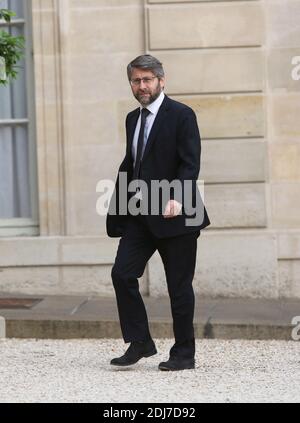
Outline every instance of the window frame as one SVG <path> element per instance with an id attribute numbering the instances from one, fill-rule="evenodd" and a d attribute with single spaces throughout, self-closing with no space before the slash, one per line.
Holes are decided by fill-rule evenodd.
<path id="1" fill-rule="evenodd" d="M 24 18 L 20 19 L 12 19 L 12 23 L 0 23 L 0 28 L 10 26 L 23 25 L 26 45 L 25 55 L 26 77 L 26 88 L 27 114 L 27 118 L 21 119 L 0 119 L 0 127 L 7 126 L 11 127 L 19 125 L 26 125 L 28 136 L 29 178 L 30 190 L 30 202 L 32 214 L 31 218 L 18 218 L 4 219 L 0 218 L 0 237 L 35 236 L 40 234 L 39 226 L 38 203 L 37 168 L 36 130 L 35 125 L 35 113 L 34 72 L 33 57 L 34 59 L 33 48 L 32 21 L 32 7 L 31 0 L 24 0 Z"/>

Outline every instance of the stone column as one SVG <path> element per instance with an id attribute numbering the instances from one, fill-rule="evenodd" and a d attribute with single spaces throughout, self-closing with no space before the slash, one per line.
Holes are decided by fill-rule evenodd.
<path id="1" fill-rule="evenodd" d="M 266 16 L 267 35 L 266 50 L 267 74 L 267 102 L 268 120 L 267 124 L 269 153 L 270 177 L 270 226 L 278 233 L 279 297 L 300 297 L 300 121 L 299 117 L 300 107 L 300 2 L 296 0 L 265 0 L 264 4 Z"/>
<path id="2" fill-rule="evenodd" d="M 67 84 L 66 45 L 67 39 L 66 35 L 69 9 L 69 0 L 60 1 L 56 0 L 43 1 L 37 0 L 32 0 L 33 22 L 34 67 L 35 75 L 36 110 L 37 142 L 39 201 L 40 235 L 45 236 L 62 235 L 66 234 L 66 175 L 65 144 L 67 136 L 67 119 L 65 105 L 67 98 Z"/>

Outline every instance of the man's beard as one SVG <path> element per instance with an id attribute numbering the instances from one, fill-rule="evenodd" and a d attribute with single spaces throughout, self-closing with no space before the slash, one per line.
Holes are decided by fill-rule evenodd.
<path id="1" fill-rule="evenodd" d="M 146 93 L 144 94 L 149 94 L 151 95 L 145 95 L 139 92 L 135 94 L 135 98 L 139 101 L 142 106 L 147 106 L 155 101 L 160 95 L 162 91 L 162 89 L 159 85 L 156 90 L 151 94 L 151 93 Z"/>

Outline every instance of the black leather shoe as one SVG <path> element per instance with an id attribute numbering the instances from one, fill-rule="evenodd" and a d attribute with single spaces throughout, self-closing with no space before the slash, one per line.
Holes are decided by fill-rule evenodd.
<path id="1" fill-rule="evenodd" d="M 110 364 L 116 366 L 129 366 L 134 364 L 138 362 L 141 358 L 145 357 L 149 357 L 158 353 L 157 352 L 153 339 L 145 342 L 132 342 L 127 350 L 124 355 L 118 358 L 115 358 L 111 360 Z"/>
<path id="2" fill-rule="evenodd" d="M 158 366 L 160 370 L 165 371 L 174 371 L 191 369 L 195 369 L 195 360 L 193 359 L 185 359 L 173 358 L 169 358 L 169 360 L 165 362 L 161 362 Z"/>

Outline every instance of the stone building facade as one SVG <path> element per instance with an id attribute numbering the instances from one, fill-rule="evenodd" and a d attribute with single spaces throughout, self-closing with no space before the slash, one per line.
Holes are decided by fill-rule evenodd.
<path id="1" fill-rule="evenodd" d="M 271 298 L 300 296 L 300 69 L 300 4 L 299 0 L 245 0 L 240 1 L 194 0 L 32 0 L 27 2 L 32 18 L 35 124 L 38 232 L 34 235 L 13 236 L 3 232 L 0 241 L 0 292 L 39 294 L 85 294 L 114 295 L 110 275 L 119 239 L 108 239 L 105 233 L 105 218 L 96 214 L 97 182 L 102 179 L 115 179 L 117 168 L 125 153 L 124 120 L 128 111 L 136 107 L 126 77 L 126 65 L 136 56 L 148 52 L 161 59 L 167 75 L 166 94 L 191 106 L 196 112 L 202 137 L 202 164 L 200 179 L 205 181 L 205 201 L 212 223 L 211 227 L 203 232 L 198 244 L 198 259 L 194 284 L 196 293 L 203 296 L 258 297 Z M 141 281 L 141 290 L 145 295 L 158 296 L 167 294 L 163 268 L 159 256 L 154 254 Z"/>

